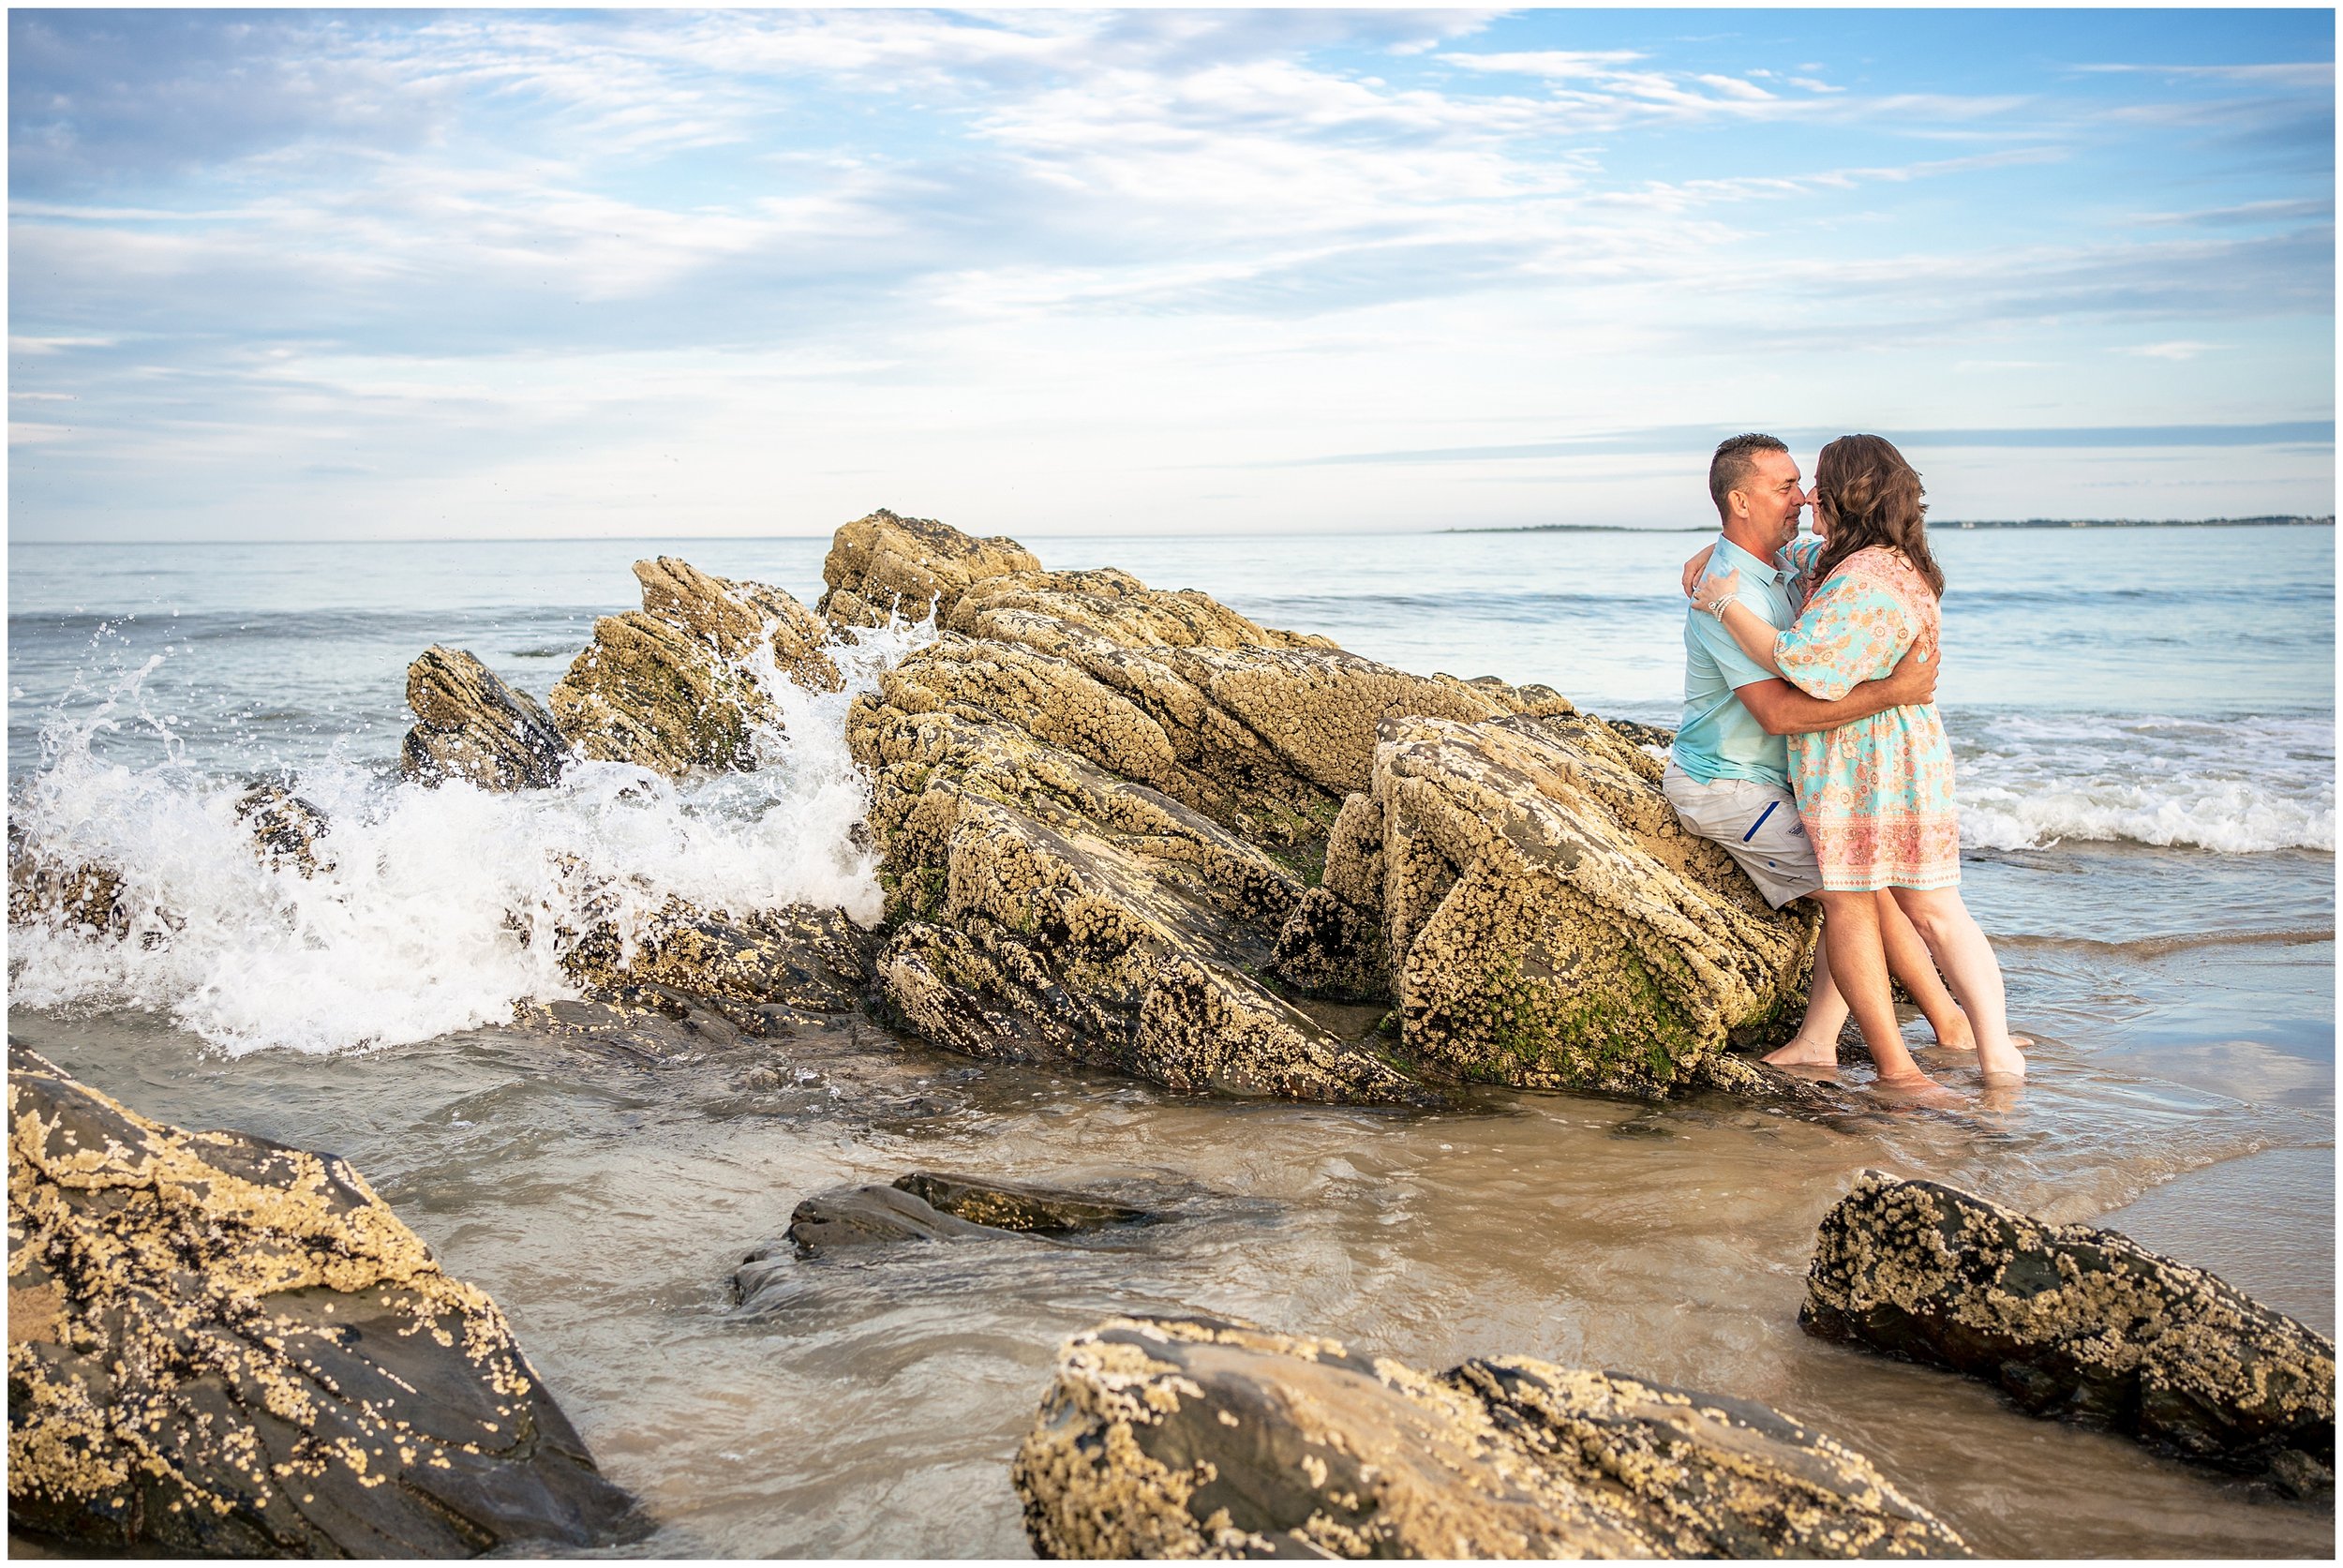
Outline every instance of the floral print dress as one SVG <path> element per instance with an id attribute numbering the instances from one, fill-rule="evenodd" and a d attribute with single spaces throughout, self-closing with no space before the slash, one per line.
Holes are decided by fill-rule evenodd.
<path id="1" fill-rule="evenodd" d="M 1787 736 L 1789 769 L 1796 800 L 1828 890 L 1927 889 L 1958 885 L 1960 839 L 1951 751 L 1933 704 L 1894 708 L 1828 732 Z M 1937 657 L 1940 629 L 1939 606 L 1925 580 L 1900 552 L 1875 545 L 1852 553 L 1806 600 L 1797 622 L 1775 640 L 1775 658 L 1785 679 L 1820 700 L 1837 700 L 1863 682 L 1887 675 L 1915 640 Z M 1783 564 L 1810 580 L 1823 544 L 1812 538 L 1797 541 L 1783 554 Z"/>

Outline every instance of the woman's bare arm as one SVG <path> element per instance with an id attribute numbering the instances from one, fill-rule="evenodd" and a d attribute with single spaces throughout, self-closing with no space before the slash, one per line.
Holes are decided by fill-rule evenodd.
<path id="1" fill-rule="evenodd" d="M 1779 677 L 1783 674 L 1775 656 L 1776 629 L 1734 596 L 1738 589 L 1738 569 L 1701 581 L 1694 597 L 1699 608 L 1718 615 L 1740 650 L 1756 665 Z"/>

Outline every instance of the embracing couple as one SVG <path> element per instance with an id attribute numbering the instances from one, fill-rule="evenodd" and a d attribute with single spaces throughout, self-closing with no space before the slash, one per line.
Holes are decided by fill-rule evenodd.
<path id="1" fill-rule="evenodd" d="M 1848 435 L 1823 447 L 1810 492 L 1783 441 L 1754 433 L 1724 441 L 1711 459 L 1709 485 L 1723 536 L 1687 564 L 1686 702 L 1663 788 L 1686 828 L 1726 847 L 1775 908 L 1812 893 L 1825 909 L 1809 1009 L 1795 1038 L 1765 1059 L 1781 1066 L 1835 1066 L 1837 1036 L 1851 1011 L 1886 1088 L 1933 1088 L 1903 1042 L 1888 987 L 1892 972 L 1925 1012 L 1941 1046 L 1976 1050 L 1988 1083 L 2023 1079 L 2025 1060 L 2007 1026 L 2002 977 L 1991 947 L 1959 896 L 1959 832 L 1949 746 L 1933 704 L 1943 575 L 1927 547 L 1920 478 L 1891 444 L 1878 436 Z M 1813 536 L 1799 538 L 1800 511 L 1813 501 Z"/>

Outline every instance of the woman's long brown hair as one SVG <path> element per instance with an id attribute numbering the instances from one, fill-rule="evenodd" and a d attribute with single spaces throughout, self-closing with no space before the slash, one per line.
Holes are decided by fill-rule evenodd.
<path id="1" fill-rule="evenodd" d="M 1820 452 L 1815 471 L 1815 505 L 1828 510 L 1828 537 L 1813 580 L 1826 581 L 1844 559 L 1866 546 L 1886 545 L 1902 551 L 1940 599 L 1945 586 L 1944 576 L 1926 543 L 1924 490 L 1918 473 L 1888 441 L 1875 435 L 1847 435 L 1828 443 Z"/>

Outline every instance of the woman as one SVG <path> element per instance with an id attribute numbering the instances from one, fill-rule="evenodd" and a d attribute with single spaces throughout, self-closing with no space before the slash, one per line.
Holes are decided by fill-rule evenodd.
<path id="1" fill-rule="evenodd" d="M 2003 982 L 1993 951 L 1959 896 L 1959 832 L 1950 750 L 1935 708 L 1895 708 L 1826 733 L 1788 736 L 1792 788 L 1829 892 L 1888 889 L 1926 943 L 1973 1028 L 1987 1081 L 2023 1079 L 2026 1064 L 2007 1032 Z M 1783 560 L 1814 586 L 1796 624 L 1779 635 L 1750 608 L 1733 601 L 1738 573 L 1702 580 L 1694 595 L 1752 659 L 1817 698 L 1834 700 L 1888 671 L 1916 640 L 1929 658 L 1937 655 L 1944 576 L 1927 547 L 1920 478 L 1889 441 L 1859 434 L 1834 441 L 1819 455 L 1813 495 L 1816 538 L 1791 544 Z M 1854 957 L 1861 973 L 1848 974 L 1834 943 L 1832 965 L 1866 1040 L 1898 1039 L 1880 948 L 1875 941 Z"/>

